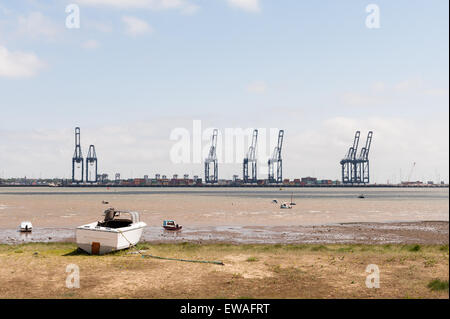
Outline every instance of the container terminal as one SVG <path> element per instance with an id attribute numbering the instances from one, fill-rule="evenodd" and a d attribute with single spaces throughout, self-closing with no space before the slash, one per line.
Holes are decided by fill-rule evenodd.
<path id="1" fill-rule="evenodd" d="M 363 147 L 358 151 L 361 134 L 360 130 L 356 131 L 353 141 L 343 159 L 339 162 L 342 176 L 341 180 L 321 179 L 314 177 L 306 177 L 290 179 L 283 177 L 283 164 L 282 151 L 285 130 L 279 130 L 277 144 L 267 162 L 268 166 L 267 179 L 257 179 L 258 172 L 256 152 L 258 137 L 258 130 L 254 129 L 249 148 L 242 165 L 242 176 L 235 174 L 232 179 L 219 179 L 219 165 L 217 157 L 217 142 L 218 130 L 214 129 L 211 139 L 211 145 L 207 157 L 204 161 L 204 177 L 184 175 L 180 178 L 176 173 L 170 177 L 166 175 L 157 174 L 152 178 L 145 174 L 142 178 L 121 179 L 120 173 L 115 173 L 112 179 L 107 173 L 98 173 L 98 160 L 95 145 L 90 144 L 86 158 L 83 157 L 81 142 L 81 127 L 75 127 L 75 148 L 72 160 L 72 179 L 42 179 L 16 178 L 0 179 L 0 187 L 29 186 L 60 187 L 359 187 L 449 187 L 448 183 L 441 181 L 437 184 L 433 181 L 411 181 L 412 172 L 416 164 L 414 163 L 406 181 L 399 183 L 386 183 L 382 184 L 370 183 L 370 176 L 369 155 L 373 137 L 373 132 L 369 131 Z"/>

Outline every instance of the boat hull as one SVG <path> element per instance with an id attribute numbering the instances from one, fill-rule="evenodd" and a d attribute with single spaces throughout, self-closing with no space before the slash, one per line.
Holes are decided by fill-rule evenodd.
<path id="1" fill-rule="evenodd" d="M 76 241 L 79 248 L 90 254 L 105 254 L 114 251 L 128 248 L 138 243 L 142 235 L 143 230 L 146 225 L 143 221 L 142 222 L 134 223 L 129 226 L 120 228 L 97 227 L 97 223 L 93 223 L 77 227 L 76 232 Z"/>
<path id="2" fill-rule="evenodd" d="M 177 231 L 182 229 L 182 226 L 174 227 L 176 226 L 164 226 L 162 227 L 166 230 L 173 231 Z"/>

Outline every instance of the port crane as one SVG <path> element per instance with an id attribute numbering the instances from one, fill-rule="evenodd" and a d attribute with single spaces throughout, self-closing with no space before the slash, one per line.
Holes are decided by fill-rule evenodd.
<path id="1" fill-rule="evenodd" d="M 81 147 L 80 128 L 76 126 L 75 131 L 75 149 L 74 154 L 72 160 L 72 182 L 75 183 L 81 183 L 83 182 L 84 170 L 84 160 L 82 154 Z M 77 178 L 76 172 L 78 169 L 81 164 L 81 174 L 79 174 L 80 178 Z"/>
<path id="2" fill-rule="evenodd" d="M 413 164 L 409 173 L 407 181 L 408 183 L 411 182 L 411 178 L 415 167 L 416 166 L 416 162 L 413 162 Z"/>
<path id="3" fill-rule="evenodd" d="M 282 147 L 284 136 L 284 130 L 280 130 L 278 136 L 278 140 L 277 145 L 274 149 L 272 156 L 268 161 L 268 182 L 271 183 L 281 183 L 282 181 L 282 159 L 281 155 Z M 276 171 L 277 173 L 276 178 L 276 180 L 274 175 L 275 173 L 275 167 L 274 169 L 275 163 L 277 167 Z"/>
<path id="4" fill-rule="evenodd" d="M 217 142 L 218 130 L 214 128 L 213 134 L 211 140 L 211 146 L 209 151 L 208 156 L 205 160 L 205 183 L 208 183 L 213 184 L 218 182 L 218 165 L 216 149 L 217 149 Z M 212 176 L 210 172 L 211 165 L 212 163 Z"/>
<path id="5" fill-rule="evenodd" d="M 369 160 L 369 154 L 372 140 L 373 132 L 369 130 L 367 137 L 365 145 L 361 150 L 359 157 L 357 160 L 357 171 L 356 169 L 357 174 L 356 183 L 361 183 L 366 184 L 370 183 Z"/>
<path id="6" fill-rule="evenodd" d="M 356 158 L 357 150 L 359 142 L 360 136 L 360 131 L 356 131 L 353 144 L 349 149 L 344 159 L 343 158 L 340 162 L 342 169 L 342 184 L 351 184 L 356 183 L 358 178 Z"/>
<path id="7" fill-rule="evenodd" d="M 86 182 L 91 183 L 97 183 L 98 181 L 98 160 L 96 154 L 95 146 L 94 145 L 90 145 L 88 153 L 86 160 Z M 94 178 L 90 177 L 91 174 L 90 174 L 93 169 L 94 171 Z"/>
<path id="8" fill-rule="evenodd" d="M 258 134 L 258 130 L 256 128 L 253 132 L 252 138 L 252 142 L 247 154 L 243 161 L 243 182 L 246 183 L 256 183 L 257 181 L 257 167 L 256 150 Z M 251 166 L 251 178 L 249 175 L 249 162 Z"/>

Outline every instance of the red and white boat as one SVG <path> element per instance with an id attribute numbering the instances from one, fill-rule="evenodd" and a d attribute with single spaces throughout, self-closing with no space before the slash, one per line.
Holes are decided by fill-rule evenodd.
<path id="1" fill-rule="evenodd" d="M 182 229 L 182 226 L 176 224 L 174 220 L 164 220 L 163 224 L 163 228 L 166 230 L 177 231 Z"/>

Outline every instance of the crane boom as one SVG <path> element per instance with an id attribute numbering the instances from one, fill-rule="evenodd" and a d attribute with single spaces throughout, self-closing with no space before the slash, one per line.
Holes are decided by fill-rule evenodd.
<path id="1" fill-rule="evenodd" d="M 360 137 L 360 131 L 357 131 L 355 135 L 354 141 L 353 145 L 351 149 L 351 155 L 350 159 L 354 160 L 356 157 L 356 155 L 359 143 Z"/>
<path id="2" fill-rule="evenodd" d="M 255 160 L 256 158 L 256 148 L 258 135 L 258 131 L 256 128 L 253 132 L 252 138 L 252 142 L 250 147 L 249 150 L 247 157 L 250 160 Z"/>
<path id="3" fill-rule="evenodd" d="M 216 159 L 217 155 L 216 152 L 217 142 L 218 130 L 216 129 L 214 129 L 213 134 L 211 140 L 211 145 L 210 150 L 208 155 L 208 159 L 212 160 Z"/>
<path id="4" fill-rule="evenodd" d="M 277 148 L 278 150 L 277 159 L 281 160 L 281 154 L 283 142 L 284 136 L 284 130 L 280 130 L 279 132 L 278 139 Z"/>
<path id="5" fill-rule="evenodd" d="M 218 182 L 218 167 L 217 154 L 216 150 L 217 148 L 218 130 L 214 128 L 213 133 L 211 140 L 211 146 L 209 151 L 208 156 L 205 160 L 205 182 L 213 184 Z M 210 165 L 212 162 L 213 166 L 213 172 L 211 176 L 210 174 Z"/>
<path id="6" fill-rule="evenodd" d="M 284 136 L 284 130 L 280 130 L 278 136 L 277 146 L 275 147 L 271 158 L 269 158 L 268 163 L 268 181 L 271 183 L 275 182 L 277 183 L 281 183 L 282 181 L 282 158 L 281 154 Z M 275 180 L 275 173 L 274 166 L 275 162 L 277 165 L 277 175 Z"/>

